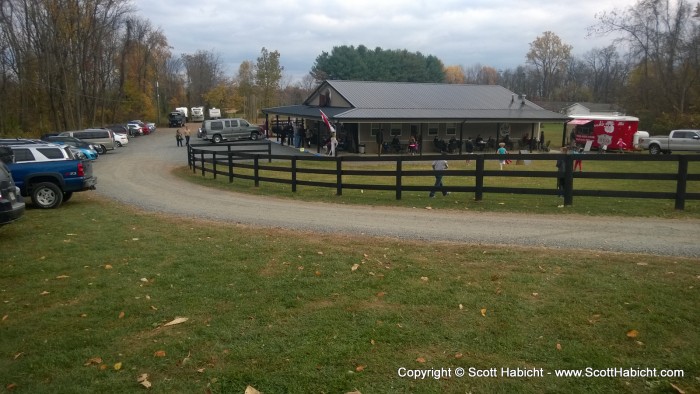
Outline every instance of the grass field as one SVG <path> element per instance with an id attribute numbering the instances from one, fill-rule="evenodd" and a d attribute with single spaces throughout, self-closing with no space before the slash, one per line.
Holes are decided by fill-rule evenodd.
<path id="1" fill-rule="evenodd" d="M 699 260 L 530 248 L 505 248 L 320 235 L 187 220 L 139 212 L 88 193 L 80 193 L 58 210 L 30 210 L 20 222 L 0 228 L 0 382 L 6 391 L 34 393 L 120 393 L 146 390 L 139 378 L 144 376 L 154 393 L 184 392 L 243 393 L 248 385 L 266 393 L 384 393 L 395 392 L 436 393 L 649 392 L 700 392 Z M 559 369 L 590 369 L 656 369 L 657 376 L 637 377 L 560 378 L 551 375 Z M 542 371 L 544 377 L 455 377 L 458 368 L 501 375 L 501 368 Z M 424 380 L 400 376 L 406 370 L 434 371 Z M 674 370 L 684 376 L 661 377 L 661 370 Z M 187 321 L 165 326 L 181 316 Z M 451 372 L 435 380 L 436 371 Z"/>

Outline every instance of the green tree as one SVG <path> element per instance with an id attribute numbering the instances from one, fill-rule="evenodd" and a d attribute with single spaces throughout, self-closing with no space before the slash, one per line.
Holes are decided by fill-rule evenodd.
<path id="1" fill-rule="evenodd" d="M 333 80 L 399 81 L 414 82 L 443 82 L 445 78 L 445 69 L 443 63 L 435 56 L 425 56 L 419 52 L 413 53 L 403 50 L 383 50 L 378 47 L 373 51 L 361 44 L 356 48 L 352 46 L 344 46 L 334 47 L 330 54 L 324 51 L 317 57 L 310 73 L 316 81 L 320 81 L 328 79 Z"/>

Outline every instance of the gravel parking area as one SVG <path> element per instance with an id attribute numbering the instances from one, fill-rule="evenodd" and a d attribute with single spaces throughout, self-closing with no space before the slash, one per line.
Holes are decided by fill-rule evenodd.
<path id="1" fill-rule="evenodd" d="M 700 257 L 700 243 L 697 238 L 700 228 L 700 221 L 695 219 L 677 220 L 638 218 L 609 218 L 601 217 L 481 213 L 383 207 L 366 207 L 316 203 L 310 204 L 291 200 L 254 196 L 210 189 L 181 180 L 171 174 L 171 169 L 187 165 L 186 148 L 176 146 L 175 129 L 162 128 L 151 135 L 134 138 L 127 146 L 108 153 L 95 162 L 94 171 L 98 177 L 97 192 L 110 198 L 146 210 L 187 217 L 275 228 L 299 229 L 304 231 L 385 237 L 416 240 L 452 242 L 489 245 L 514 245 L 583 250 L 625 252 L 675 256 Z M 191 123 L 190 128 L 193 132 L 192 143 L 202 142 L 195 137 L 197 125 Z M 294 149 L 274 144 L 274 152 Z"/>

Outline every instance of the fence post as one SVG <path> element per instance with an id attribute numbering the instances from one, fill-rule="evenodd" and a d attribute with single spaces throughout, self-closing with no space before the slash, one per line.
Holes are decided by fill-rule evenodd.
<path id="1" fill-rule="evenodd" d="M 192 150 L 191 152 L 191 147 L 188 143 L 187 148 L 187 152 L 188 168 L 192 168 L 192 162 L 191 158 Z"/>
<path id="2" fill-rule="evenodd" d="M 686 193 L 688 172 L 688 162 L 687 157 L 682 155 L 678 155 L 679 162 L 678 164 L 677 187 L 675 201 L 675 210 L 684 210 L 684 206 Z"/>
<path id="3" fill-rule="evenodd" d="M 337 156 L 336 159 L 336 173 L 337 181 L 336 179 L 337 186 L 337 190 L 336 194 L 339 196 L 342 195 L 342 156 Z"/>
<path id="4" fill-rule="evenodd" d="M 297 158 L 293 156 L 291 164 L 292 168 L 291 169 L 292 173 L 291 174 L 292 178 L 291 180 L 292 188 L 292 192 L 296 192 L 297 190 Z"/>
<path id="5" fill-rule="evenodd" d="M 204 152 L 203 149 L 200 153 L 200 160 L 202 172 L 202 176 L 205 176 L 205 167 L 204 156 Z"/>
<path id="6" fill-rule="evenodd" d="M 401 200 L 402 194 L 402 158 L 398 156 L 397 160 L 396 175 L 396 200 Z"/>
<path id="7" fill-rule="evenodd" d="M 254 158 L 254 175 L 255 187 L 259 187 L 259 159 L 260 155 L 258 153 Z"/>
<path id="8" fill-rule="evenodd" d="M 564 199 L 564 205 L 569 206 L 573 204 L 573 156 L 567 154 L 564 159 L 565 171 Z"/>
<path id="9" fill-rule="evenodd" d="M 234 178 L 233 167 L 233 159 L 231 154 L 229 151 L 228 156 L 228 163 L 229 179 L 229 183 L 232 183 Z"/>
<path id="10" fill-rule="evenodd" d="M 271 143 L 268 139 L 267 144 L 267 149 L 268 159 L 268 163 L 271 163 Z"/>
<path id="11" fill-rule="evenodd" d="M 477 159 L 476 160 L 475 188 L 475 201 L 482 201 L 483 197 L 484 177 L 484 173 L 485 161 L 483 155 L 476 155 Z"/>
<path id="12" fill-rule="evenodd" d="M 217 175 L 217 171 L 216 164 L 217 166 L 216 152 L 214 151 L 212 156 L 213 172 L 213 179 L 216 179 Z"/>

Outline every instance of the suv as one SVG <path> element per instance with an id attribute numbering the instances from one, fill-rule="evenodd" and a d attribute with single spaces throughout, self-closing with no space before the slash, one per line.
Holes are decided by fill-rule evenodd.
<path id="1" fill-rule="evenodd" d="M 237 118 L 228 119 L 206 120 L 202 122 L 199 134 L 205 140 L 209 140 L 215 143 L 219 143 L 225 140 L 230 140 L 245 139 L 258 140 L 261 134 L 260 126 L 250 124 L 247 120 Z"/>
<path id="2" fill-rule="evenodd" d="M 0 226 L 10 223 L 20 218 L 25 213 L 25 204 L 22 200 L 19 189 L 15 184 L 6 163 L 11 163 L 13 160 L 12 150 L 8 147 L 4 146 L 0 146 Z"/>
<path id="3" fill-rule="evenodd" d="M 168 117 L 169 123 L 169 127 L 183 127 L 185 124 L 185 116 L 180 112 L 175 111 L 170 113 L 169 113 Z"/>
<path id="4" fill-rule="evenodd" d="M 77 138 L 92 144 L 101 149 L 97 152 L 100 154 L 106 153 L 107 150 L 115 150 L 115 144 L 112 130 L 106 129 L 84 129 L 86 130 L 74 131 L 68 131 L 60 133 L 59 136 L 68 136 Z"/>

